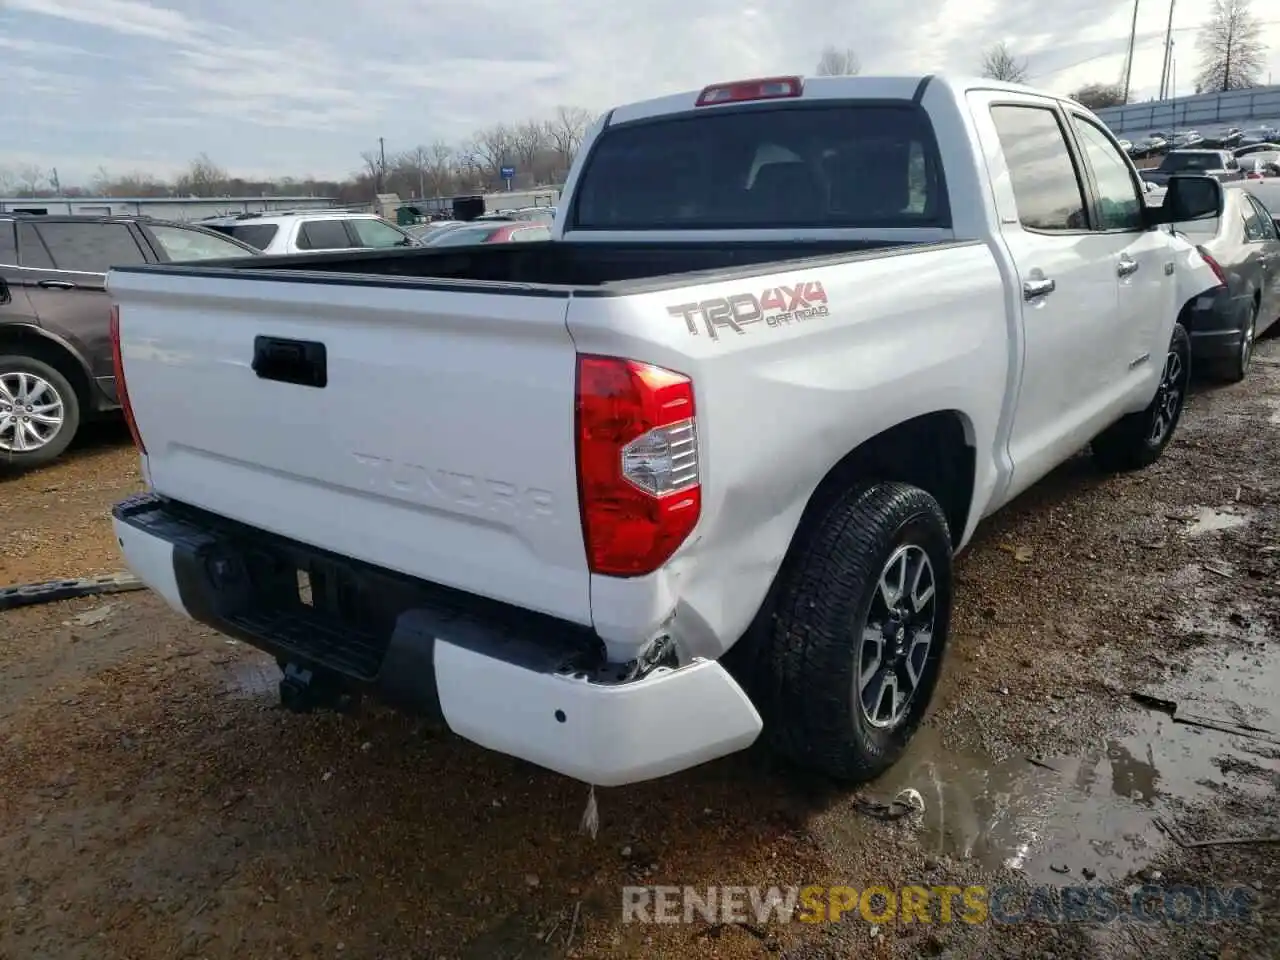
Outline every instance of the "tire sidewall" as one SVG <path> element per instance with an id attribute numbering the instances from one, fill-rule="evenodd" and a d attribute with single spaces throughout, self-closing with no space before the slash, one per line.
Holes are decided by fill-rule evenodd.
<path id="1" fill-rule="evenodd" d="M 1242 342 L 1240 352 L 1237 356 L 1234 372 L 1236 380 L 1244 380 L 1252 364 L 1253 354 L 1256 344 L 1256 334 L 1257 322 L 1260 315 L 1260 302 L 1254 302 L 1249 311 L 1242 332 Z M 1245 350 L 1245 344 L 1249 344 L 1247 356 Z"/>
<path id="2" fill-rule="evenodd" d="M 59 395 L 63 405 L 64 421 L 57 435 L 49 442 L 35 451 L 15 453 L 7 450 L 0 451 L 0 467 L 23 469 L 41 466 L 54 460 L 66 450 L 78 432 L 81 416 L 79 397 L 66 377 L 55 368 L 41 360 L 31 357 L 19 355 L 0 356 L 0 376 L 12 373 L 28 373 L 40 377 L 50 384 Z"/>
<path id="3" fill-rule="evenodd" d="M 941 669 L 948 640 L 954 590 L 951 546 L 947 530 L 939 526 L 930 511 L 919 509 L 905 516 L 895 528 L 878 540 L 873 576 L 856 599 L 856 614 L 848 620 L 853 625 L 849 653 L 841 677 L 847 696 L 846 712 L 851 738 L 857 750 L 876 766 L 886 767 L 892 764 L 906 747 L 928 710 L 941 675 Z M 933 640 L 920 682 L 906 713 L 893 727 L 873 727 L 863 715 L 854 687 L 859 665 L 862 634 L 876 593 L 880 573 L 894 551 L 905 545 L 915 545 L 924 550 L 933 568 L 935 580 L 935 615 Z"/>
<path id="4" fill-rule="evenodd" d="M 1162 383 L 1164 366 L 1167 361 L 1169 353 L 1177 352 L 1182 362 L 1183 371 L 1179 390 L 1180 398 L 1174 417 L 1160 440 L 1154 443 L 1150 440 L 1150 436 L 1159 399 L 1159 386 L 1144 418 L 1144 428 L 1143 443 L 1156 457 L 1170 443 L 1178 427 L 1188 399 L 1188 388 L 1191 382 L 1192 368 L 1191 346 L 1189 335 L 1184 327 L 1179 323 L 1175 324 L 1169 347 L 1162 361 L 1160 377 Z"/>

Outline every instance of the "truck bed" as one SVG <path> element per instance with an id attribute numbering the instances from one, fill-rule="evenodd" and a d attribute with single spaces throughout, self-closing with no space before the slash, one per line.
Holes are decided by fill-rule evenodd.
<path id="1" fill-rule="evenodd" d="M 276 280 L 282 271 L 342 274 L 333 282 L 368 283 L 368 277 L 400 278 L 417 286 L 437 280 L 455 292 L 461 283 L 508 284 L 525 293 L 532 286 L 564 291 L 606 287 L 608 293 L 630 293 L 704 281 L 710 274 L 726 279 L 758 273 L 764 264 L 788 261 L 806 261 L 811 267 L 917 248 L 920 243 L 847 239 L 787 241 L 706 241 L 670 243 L 636 242 L 578 242 L 568 241 L 479 245 L 473 248 L 418 248 L 260 257 L 218 261 L 218 266 L 172 265 L 160 268 L 166 272 L 195 271 L 204 276 L 252 274 Z M 150 269 L 130 267 L 129 272 Z"/>

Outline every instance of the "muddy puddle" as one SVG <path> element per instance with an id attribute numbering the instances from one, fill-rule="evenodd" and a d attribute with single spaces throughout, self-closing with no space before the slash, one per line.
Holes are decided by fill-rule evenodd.
<path id="1" fill-rule="evenodd" d="M 1185 531 L 1187 537 L 1196 537 L 1215 532 L 1237 529 L 1244 526 L 1249 522 L 1250 516 L 1248 511 L 1226 508 L 1201 507 L 1190 520 Z"/>
<path id="2" fill-rule="evenodd" d="M 1124 719 L 1129 732 L 1100 743 L 1085 755 L 1070 757 L 1015 757 L 996 763 L 981 755 L 943 750 L 933 730 L 922 731 L 901 763 L 874 785 L 874 793 L 890 796 L 908 786 L 921 792 L 926 804 L 918 837 L 928 855 L 975 859 L 990 868 L 1010 867 L 1037 883 L 1119 882 L 1151 862 L 1157 849 L 1170 842 L 1155 821 L 1161 814 L 1168 820 L 1182 803 L 1207 800 L 1228 785 L 1270 797 L 1280 784 L 1280 647 L 1257 641 L 1243 650 L 1219 646 L 1203 650 L 1169 677 L 1140 691 L 1164 707 L 1146 708 L 1138 703 Z M 865 831 L 864 819 L 847 823 L 849 831 Z M 1211 729 L 1245 724 L 1256 730 Z"/>

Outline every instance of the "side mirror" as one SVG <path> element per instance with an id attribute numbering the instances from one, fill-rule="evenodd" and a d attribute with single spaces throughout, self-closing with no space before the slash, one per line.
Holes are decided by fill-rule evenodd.
<path id="1" fill-rule="evenodd" d="M 1152 208 L 1153 223 L 1164 224 L 1205 219 L 1221 216 L 1225 203 L 1225 195 L 1222 185 L 1216 178 L 1205 176 L 1174 175 L 1169 179 L 1163 204 L 1157 208 Z"/>

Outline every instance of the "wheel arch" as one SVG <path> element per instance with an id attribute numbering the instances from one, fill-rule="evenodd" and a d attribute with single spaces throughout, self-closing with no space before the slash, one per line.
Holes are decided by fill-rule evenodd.
<path id="1" fill-rule="evenodd" d="M 28 324 L 7 324 L 0 327 L 0 356 L 15 353 L 43 361 L 58 370 L 68 381 L 75 391 L 83 417 L 89 414 L 96 408 L 93 399 L 93 377 L 88 365 L 78 351 L 64 339 L 42 328 Z"/>

